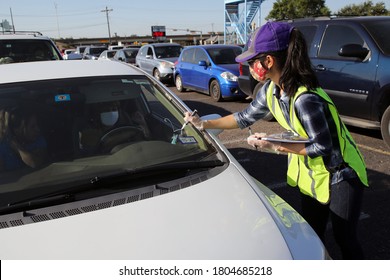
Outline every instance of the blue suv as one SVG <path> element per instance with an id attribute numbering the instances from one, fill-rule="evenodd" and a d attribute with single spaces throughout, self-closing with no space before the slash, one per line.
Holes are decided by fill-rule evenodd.
<path id="1" fill-rule="evenodd" d="M 390 32 L 390 16 L 377 16 L 367 17 L 329 18 L 299 19 L 290 21 L 291 24 L 299 29 L 305 37 L 311 61 L 322 88 L 329 94 L 336 105 L 341 117 L 346 124 L 363 128 L 380 130 L 385 143 L 390 147 L 390 41 L 387 36 Z M 241 66 L 242 71 L 239 80 L 241 89 L 249 95 L 256 94 L 257 89 L 253 92 L 256 83 L 250 76 L 247 64 Z"/>
<path id="2" fill-rule="evenodd" d="M 191 46 L 184 48 L 175 66 L 174 79 L 177 90 L 181 92 L 190 89 L 208 94 L 216 101 L 221 101 L 228 98 L 245 98 L 246 96 L 239 88 L 238 84 L 239 68 L 239 64 L 235 61 L 235 57 L 242 53 L 242 48 L 234 45 L 199 45 L 197 46 Z"/>

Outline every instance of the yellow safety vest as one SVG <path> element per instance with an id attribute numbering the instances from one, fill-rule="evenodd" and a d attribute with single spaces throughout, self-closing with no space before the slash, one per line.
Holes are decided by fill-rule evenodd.
<path id="1" fill-rule="evenodd" d="M 330 181 L 331 173 L 327 170 L 322 156 L 312 158 L 306 156 L 289 153 L 288 160 L 287 183 L 292 186 L 298 186 L 301 192 L 314 198 L 324 204 L 328 203 L 330 198 Z M 330 112 L 336 125 L 341 153 L 345 163 L 355 171 L 363 184 L 368 186 L 368 181 L 365 163 L 363 158 L 349 132 L 340 118 L 334 104 L 328 95 L 320 87 L 315 90 L 309 92 L 317 94 L 327 103 Z M 306 132 L 296 114 L 294 105 L 297 98 L 302 94 L 309 91 L 306 87 L 301 86 L 291 100 L 289 113 L 290 121 L 290 125 L 283 114 L 277 98 L 273 94 L 275 86 L 273 82 L 270 82 L 267 92 L 267 103 L 271 112 L 280 125 L 286 129 L 293 131 L 303 137 L 308 137 Z"/>

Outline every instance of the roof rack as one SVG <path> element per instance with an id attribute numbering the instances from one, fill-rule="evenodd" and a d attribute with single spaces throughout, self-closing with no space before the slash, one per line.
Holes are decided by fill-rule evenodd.
<path id="1" fill-rule="evenodd" d="M 13 34 L 20 34 L 18 35 L 22 34 L 27 35 L 39 36 L 43 36 L 43 34 L 41 32 L 37 31 L 4 31 L 0 32 L 0 34 L 6 35 Z"/>
<path id="2" fill-rule="evenodd" d="M 318 17 L 312 17 L 300 18 L 290 19 L 286 21 L 289 22 L 295 22 L 304 21 L 311 20 L 309 21 L 323 20 L 327 20 L 332 19 L 332 17 L 324 16 L 320 16 Z"/>

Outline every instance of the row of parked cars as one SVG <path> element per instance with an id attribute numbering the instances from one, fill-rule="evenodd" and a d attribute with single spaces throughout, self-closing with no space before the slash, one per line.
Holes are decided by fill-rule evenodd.
<path id="1" fill-rule="evenodd" d="M 250 176 L 217 138 L 216 132 L 198 130 L 194 125 L 184 123 L 184 113 L 192 110 L 154 76 L 133 65 L 109 60 L 63 60 L 50 40 L 41 35 L 14 43 L 18 35 L 14 34 L 12 39 L 0 36 L 0 58 L 5 54 L 17 58 L 26 55 L 32 40 L 45 41 L 56 54 L 45 61 L 21 60 L 0 65 L 0 255 L 0 259 L 181 259 L 187 260 L 218 259 L 329 259 L 327 251 L 319 238 L 305 220 L 290 206 L 267 187 Z M 201 68 L 210 68 L 210 64 L 205 64 Z M 25 157 L 18 157 L 22 150 Z"/>
<path id="2" fill-rule="evenodd" d="M 136 57 L 136 65 L 164 83 L 175 84 L 177 89 L 182 92 L 189 89 L 208 94 L 216 101 L 221 101 L 227 99 L 241 99 L 247 97 L 240 89 L 238 85 L 239 65 L 235 60 L 236 56 L 242 53 L 242 47 L 234 45 L 204 45 L 190 46 L 183 48 L 180 44 L 166 43 L 158 43 L 142 46 Z"/>
<path id="3" fill-rule="evenodd" d="M 79 59 L 90 60 L 98 60 L 105 59 L 121 61 L 127 63 L 135 64 L 135 58 L 137 54 L 139 49 L 141 46 L 136 45 L 128 46 L 98 46 L 93 45 L 89 46 L 77 46 L 76 48 L 68 49 L 63 49 L 63 58 L 67 60 L 75 60 Z"/>

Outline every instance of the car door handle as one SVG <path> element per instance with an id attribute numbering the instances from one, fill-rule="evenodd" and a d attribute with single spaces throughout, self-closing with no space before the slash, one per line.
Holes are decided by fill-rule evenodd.
<path id="1" fill-rule="evenodd" d="M 318 64 L 315 68 L 315 70 L 320 71 L 326 71 L 327 70 L 326 67 L 324 67 L 321 63 L 319 66 Z"/>

